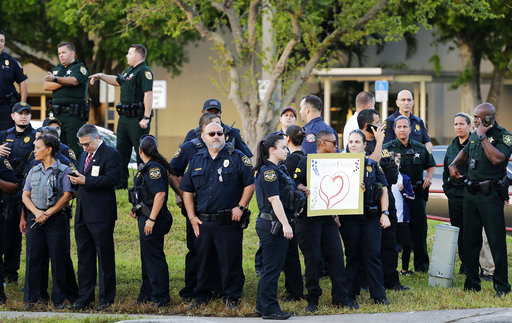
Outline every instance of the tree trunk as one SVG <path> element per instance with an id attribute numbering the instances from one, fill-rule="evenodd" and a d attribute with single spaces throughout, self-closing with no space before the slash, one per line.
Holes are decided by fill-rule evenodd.
<path id="1" fill-rule="evenodd" d="M 504 81 L 504 77 L 507 70 L 505 69 L 500 69 L 496 67 L 495 67 L 493 71 L 492 79 L 490 89 L 487 98 L 487 102 L 492 103 L 495 108 L 497 112 L 499 108 L 499 104 L 500 96 Z"/>
<path id="2" fill-rule="evenodd" d="M 478 74 L 479 68 L 475 70 L 475 65 L 479 65 L 478 59 L 475 55 L 471 43 L 459 37 L 457 40 L 459 50 L 464 74 L 471 72 L 471 78 L 461 85 L 461 111 L 465 112 L 471 115 L 476 105 L 481 102 L 480 91 L 479 72 Z"/>

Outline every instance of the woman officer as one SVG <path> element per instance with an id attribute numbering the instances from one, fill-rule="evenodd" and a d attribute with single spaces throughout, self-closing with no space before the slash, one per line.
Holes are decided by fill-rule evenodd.
<path id="1" fill-rule="evenodd" d="M 371 159 L 365 158 L 364 163 L 364 179 L 363 183 L 364 195 L 364 215 L 341 216 L 341 230 L 346 250 L 347 257 L 348 293 L 354 299 L 359 294 L 358 273 L 362 270 L 366 270 L 370 294 L 376 304 L 388 305 L 383 280 L 383 271 L 380 253 L 382 228 L 390 227 L 390 221 L 388 217 L 388 201 L 387 182 L 385 176 L 377 162 Z M 358 129 L 350 132 L 348 144 L 350 153 L 364 153 L 366 144 L 365 134 Z"/>
<path id="2" fill-rule="evenodd" d="M 260 212 L 256 222 L 256 230 L 260 239 L 263 257 L 263 267 L 258 285 L 257 300 L 255 313 L 261 314 L 263 319 L 288 319 L 292 314 L 281 311 L 277 298 L 278 279 L 283 268 L 288 247 L 288 240 L 293 238 L 293 231 L 287 219 L 293 217 L 294 210 L 288 210 L 290 191 L 296 191 L 295 184 L 285 169 L 277 165 L 286 159 L 288 152 L 283 136 L 278 134 L 270 134 L 258 144 L 258 155 L 255 167 L 256 176 L 255 187 L 258 206 Z M 279 223 L 282 228 L 271 232 Z"/>
<path id="3" fill-rule="evenodd" d="M 134 188 L 140 195 L 138 203 L 130 213 L 133 218 L 137 217 L 139 229 L 142 267 L 142 283 L 137 303 L 150 302 L 159 307 L 165 306 L 170 302 L 169 289 L 169 280 L 168 267 L 163 249 L 164 245 L 164 235 L 168 233 L 172 224 L 172 217 L 167 207 L 168 191 L 168 174 L 170 170 L 169 164 L 162 155 L 158 152 L 156 139 L 152 135 L 141 136 L 139 147 L 139 154 L 144 164 L 134 179 Z M 136 211 L 137 205 L 141 207 Z"/>
<path id="4" fill-rule="evenodd" d="M 24 204 L 31 214 L 28 215 L 27 226 L 26 271 L 24 291 L 24 300 L 26 309 L 32 308 L 38 300 L 41 288 L 41 272 L 47 271 L 48 260 L 44 258 L 50 257 L 53 284 L 51 297 L 56 309 L 63 309 L 66 296 L 67 289 L 66 280 L 66 257 L 69 252 L 69 245 L 63 247 L 63 243 L 67 244 L 69 231 L 68 226 L 68 219 L 62 210 L 72 197 L 72 191 L 71 184 L 67 175 L 70 171 L 69 167 L 54 159 L 60 148 L 60 143 L 57 137 L 47 134 L 43 134 L 34 142 L 34 158 L 41 163 L 33 167 L 28 174 L 23 191 L 22 199 Z"/>

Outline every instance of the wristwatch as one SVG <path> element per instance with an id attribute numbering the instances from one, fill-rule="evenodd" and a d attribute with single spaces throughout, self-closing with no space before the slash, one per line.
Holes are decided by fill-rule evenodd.
<path id="1" fill-rule="evenodd" d="M 383 214 L 387 216 L 389 216 L 389 211 L 387 210 L 385 210 L 380 213 Z"/>
<path id="2" fill-rule="evenodd" d="M 53 82 L 57 82 L 58 81 L 58 77 L 54 77 Z"/>
<path id="3" fill-rule="evenodd" d="M 149 120 L 152 118 L 144 115 L 143 118 L 145 120 Z"/>
<path id="4" fill-rule="evenodd" d="M 481 141 L 486 138 L 487 138 L 485 133 L 479 136 L 478 137 L 479 140 Z"/>
<path id="5" fill-rule="evenodd" d="M 247 208 L 239 204 L 237 207 L 242 211 L 244 212 Z"/>

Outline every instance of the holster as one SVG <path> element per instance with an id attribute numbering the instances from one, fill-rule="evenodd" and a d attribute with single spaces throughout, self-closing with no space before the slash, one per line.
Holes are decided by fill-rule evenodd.
<path id="1" fill-rule="evenodd" d="M 242 229 L 246 229 L 248 226 L 250 222 L 250 218 L 251 212 L 250 210 L 246 208 L 243 212 L 243 214 L 241 218 L 240 219 L 240 228 Z"/>

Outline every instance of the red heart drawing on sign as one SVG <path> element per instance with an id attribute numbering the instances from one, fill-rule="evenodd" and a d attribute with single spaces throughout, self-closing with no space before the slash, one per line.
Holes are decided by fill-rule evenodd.
<path id="1" fill-rule="evenodd" d="M 348 189 L 344 190 L 345 183 L 344 177 L 341 174 L 333 176 L 327 175 L 323 177 L 320 183 L 320 190 L 319 195 L 321 200 L 325 202 L 327 209 L 332 209 L 334 205 L 338 204 L 345 198 L 348 193 Z M 343 190 L 346 193 L 342 195 Z"/>

